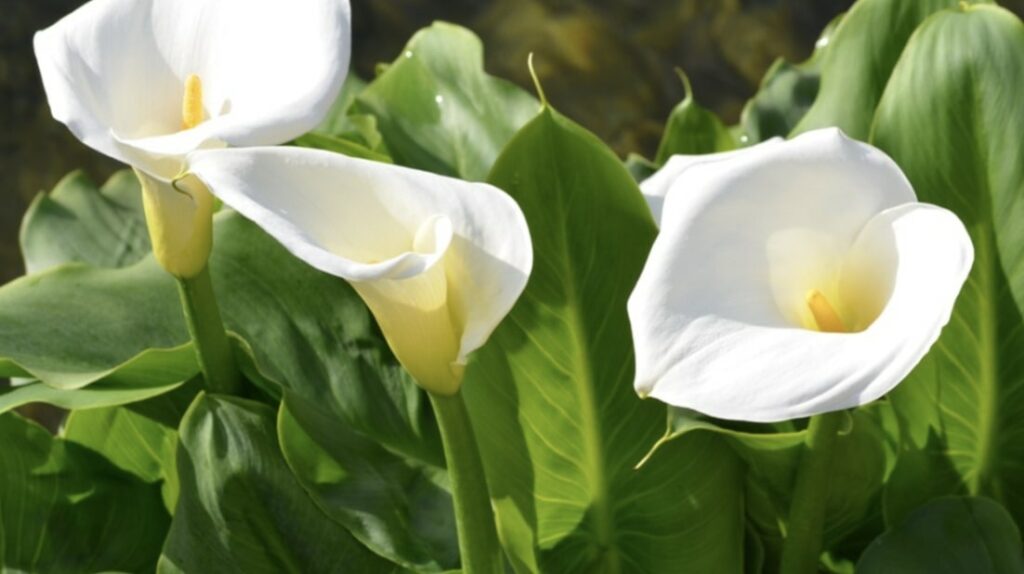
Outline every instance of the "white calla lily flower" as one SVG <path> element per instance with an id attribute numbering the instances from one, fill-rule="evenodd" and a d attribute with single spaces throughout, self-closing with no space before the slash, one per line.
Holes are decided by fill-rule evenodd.
<path id="1" fill-rule="evenodd" d="M 211 203 L 205 190 L 196 190 L 191 205 L 182 203 L 182 192 L 169 184 L 180 172 L 184 158 L 192 150 L 230 146 L 258 146 L 284 143 L 314 128 L 330 110 L 347 73 L 350 54 L 350 10 L 348 0 L 307 0 L 297 3 L 281 0 L 92 0 L 47 29 L 35 34 L 35 52 L 52 114 L 85 144 L 106 155 L 130 165 L 140 173 L 146 200 L 146 211 L 157 255 L 175 253 L 180 256 L 160 263 L 177 276 L 189 276 L 207 261 Z M 185 240 L 162 248 L 157 240 Z"/>
<path id="2" fill-rule="evenodd" d="M 371 309 L 394 353 L 419 384 L 432 392 L 451 396 L 459 389 L 468 354 L 482 346 L 522 293 L 532 268 L 532 245 L 524 215 L 511 197 L 495 187 L 321 151 L 297 148 L 248 148 L 195 152 L 188 157 L 189 172 L 203 182 L 215 195 L 264 229 L 298 257 L 317 269 L 349 281 Z"/>
<path id="3" fill-rule="evenodd" d="M 861 405 L 881 397 L 899 383 L 926 354 L 947 322 L 973 261 L 973 248 L 963 223 L 950 211 L 918 202 L 911 185 L 893 161 L 877 148 L 851 140 L 835 128 L 809 132 L 790 141 L 758 146 L 709 162 L 697 162 L 677 172 L 665 198 L 659 233 L 628 306 L 636 352 L 636 389 L 639 394 L 724 419 L 769 422 L 804 417 Z"/>

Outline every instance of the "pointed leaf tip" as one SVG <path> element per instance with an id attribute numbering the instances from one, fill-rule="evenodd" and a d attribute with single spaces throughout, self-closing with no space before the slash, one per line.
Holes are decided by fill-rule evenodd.
<path id="1" fill-rule="evenodd" d="M 684 70 L 680 67 L 675 67 L 674 70 L 683 85 L 685 92 L 685 96 L 684 100 L 688 101 L 692 101 L 694 98 L 692 86 L 688 77 Z"/>

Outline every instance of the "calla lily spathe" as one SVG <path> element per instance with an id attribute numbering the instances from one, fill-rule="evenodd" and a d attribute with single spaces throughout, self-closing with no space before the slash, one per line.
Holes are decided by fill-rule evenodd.
<path id="1" fill-rule="evenodd" d="M 972 244 L 962 222 L 950 211 L 918 202 L 911 185 L 894 162 L 877 148 L 851 140 L 836 129 L 824 129 L 702 162 L 691 162 L 675 174 L 664 198 L 659 234 L 628 305 L 636 353 L 636 391 L 676 406 L 693 409 L 718 418 L 764 422 L 804 417 L 861 405 L 881 397 L 899 383 L 929 350 L 947 321 L 974 259 Z M 665 187 L 647 185 L 647 192 Z"/>
<path id="2" fill-rule="evenodd" d="M 206 263 L 212 202 L 207 197 L 186 197 L 169 183 L 179 173 L 186 153 L 203 148 L 283 144 L 315 127 L 329 110 L 347 74 L 350 54 L 350 10 L 348 0 L 151 0 L 93 0 L 34 37 L 35 51 L 52 114 L 85 144 L 136 169 L 142 182 L 147 216 L 157 257 L 171 273 L 186 277 Z M 175 242 L 164 247 L 159 241 Z"/>
<path id="3" fill-rule="evenodd" d="M 532 246 L 525 218 L 517 204 L 504 192 L 487 184 L 467 182 L 416 170 L 357 159 L 323 151 L 295 148 L 251 148 L 195 152 L 189 158 L 189 171 L 223 201 L 256 223 L 293 253 L 313 267 L 349 281 L 371 309 L 395 355 L 421 386 L 432 392 L 449 395 L 459 390 L 468 354 L 482 346 L 524 290 L 532 265 Z"/>
<path id="4" fill-rule="evenodd" d="M 750 148 L 700 155 L 685 155 L 679 154 L 671 156 L 664 166 L 640 184 L 640 188 L 656 222 L 660 221 L 666 195 L 680 175 L 695 164 L 728 159 L 737 155 L 747 153 L 751 150 L 775 145 L 785 140 L 779 137 L 775 137 L 755 145 Z"/>

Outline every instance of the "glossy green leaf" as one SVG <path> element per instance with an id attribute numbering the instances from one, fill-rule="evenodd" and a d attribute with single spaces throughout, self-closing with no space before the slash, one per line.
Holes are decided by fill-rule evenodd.
<path id="1" fill-rule="evenodd" d="M 683 71 L 679 70 L 680 78 L 685 88 L 685 98 L 672 110 L 656 155 L 655 164 L 662 165 L 673 155 L 679 154 L 690 155 L 708 154 L 716 152 L 729 151 L 736 148 L 737 144 L 732 135 L 716 114 L 696 102 L 689 80 Z"/>
<path id="2" fill-rule="evenodd" d="M 745 105 L 741 115 L 739 142 L 744 145 L 751 145 L 776 137 L 786 137 L 803 117 L 817 97 L 820 83 L 820 71 L 823 54 L 828 48 L 837 27 L 843 16 L 835 18 L 821 34 L 810 57 L 802 63 L 792 64 L 779 57 L 766 73 L 755 96 Z"/>
<path id="3" fill-rule="evenodd" d="M 0 288 L 0 376 L 29 376 L 61 389 L 78 389 L 101 380 L 139 388 L 160 387 L 190 379 L 198 370 L 178 303 L 178 296 L 173 280 L 161 270 L 150 257 L 137 264 L 121 269 L 99 269 L 73 263 L 19 279 Z"/>
<path id="4" fill-rule="evenodd" d="M 969 572 L 973 574 L 1018 574 L 1024 571 L 1024 550 L 1019 529 L 1004 508 L 987 498 L 949 497 L 937 499 L 913 512 L 903 522 L 878 538 L 865 552 L 857 564 L 856 574 L 959 574 Z"/>
<path id="5" fill-rule="evenodd" d="M 66 175 L 51 192 L 38 195 L 23 219 L 20 234 L 22 253 L 29 271 L 52 270 L 37 280 L 24 278 L 0 288 L 0 297 L 17 306 L 13 329 L 0 336 L 0 375 L 33 379 L 15 387 L 0 390 L 0 412 L 32 402 L 43 402 L 69 409 L 111 406 L 153 397 L 178 387 L 184 380 L 198 372 L 190 346 L 184 345 L 183 329 L 161 329 L 139 344 L 118 345 L 119 336 L 129 340 L 142 334 L 131 329 L 97 329 L 103 350 L 81 352 L 81 341 L 98 342 L 90 337 L 90 321 L 108 321 L 105 312 L 149 297 L 138 290 L 121 291 L 120 286 L 110 289 L 103 274 L 85 268 L 53 269 L 63 264 L 82 263 L 98 267 L 117 268 L 135 265 L 150 251 L 138 180 L 129 169 L 115 173 L 100 190 L 80 171 Z M 163 295 L 175 293 L 164 277 L 151 284 L 154 274 L 148 271 L 137 275 L 146 279 L 137 287 Z M 175 311 L 148 302 L 137 310 L 164 320 Z M 79 324 L 78 309 L 60 304 L 82 304 L 86 323 Z M 129 293 L 123 302 L 112 302 L 108 296 Z M 120 321 L 124 313 L 109 317 Z"/>
<path id="6" fill-rule="evenodd" d="M 164 452 L 176 448 L 173 434 L 164 431 L 174 431 L 125 407 L 80 410 L 70 413 L 65 422 L 62 435 L 65 439 L 101 453 L 115 465 L 147 482 L 155 482 L 161 479 L 163 474 L 161 464 L 164 458 Z M 165 395 L 153 400 L 163 402 Z"/>
<path id="7" fill-rule="evenodd" d="M 638 471 L 633 468 L 664 429 L 665 405 L 639 399 L 632 390 L 633 356 L 625 305 L 655 235 L 655 226 L 638 188 L 617 157 L 592 135 L 547 107 L 514 138 L 496 164 L 489 181 L 508 192 L 522 207 L 532 234 L 535 257 L 533 271 L 525 291 L 516 306 L 469 365 L 463 387 L 480 444 L 503 543 L 517 572 L 655 572 L 676 570 L 683 564 L 692 571 L 741 572 L 744 539 L 739 460 L 715 437 L 703 435 L 675 442 Z"/>
<path id="8" fill-rule="evenodd" d="M 0 571 L 66 574 L 112 571 L 138 572 L 153 571 L 168 524 L 168 516 L 161 503 L 159 489 L 119 470 L 100 456 L 76 444 L 55 438 L 43 428 L 12 413 L 0 415 L 0 504 Z"/>
<path id="9" fill-rule="evenodd" d="M 83 172 L 74 172 L 64 177 L 51 192 L 38 194 L 23 219 L 20 237 L 21 248 L 28 273 L 34 273 L 68 262 L 81 262 L 100 267 L 121 267 L 129 265 L 143 258 L 150 250 L 149 238 L 142 210 L 142 198 L 139 183 L 132 172 L 125 170 L 115 174 L 101 188 L 97 188 Z"/>
<path id="10" fill-rule="evenodd" d="M 991 6 L 973 6 L 938 13 L 923 24 L 908 45 L 883 96 L 873 130 L 873 141 L 898 161 L 922 200 L 952 209 L 966 224 L 975 248 L 975 263 L 949 323 L 929 355 L 891 397 L 901 421 L 906 447 L 926 451 L 915 463 L 943 467 L 934 456 L 944 456 L 970 494 L 990 496 L 1003 504 L 1018 521 L 1024 519 L 1024 361 L 1024 325 L 1020 310 L 1024 301 L 1024 166 L 1020 160 L 1024 142 L 1024 110 L 1017 101 L 1024 88 L 1024 71 L 1019 62 L 1024 49 L 1024 24 L 1010 12 Z M 948 473 L 905 469 L 899 471 L 944 481 L 937 486 L 899 482 L 909 493 L 896 492 L 891 499 L 908 500 L 918 492 L 959 491 L 959 484 L 948 485 Z"/>
<path id="11" fill-rule="evenodd" d="M 194 379 L 188 385 L 157 397 L 123 406 L 77 410 L 70 413 L 64 423 L 61 434 L 65 440 L 78 444 L 102 455 L 114 465 L 148 483 L 160 483 L 166 508 L 173 514 L 178 492 L 176 465 L 177 429 L 184 414 L 201 385 L 199 379 Z"/>
<path id="12" fill-rule="evenodd" d="M 487 75 L 483 68 L 483 50 L 480 40 L 470 31 L 454 25 L 439 22 L 417 33 L 394 62 L 389 66 L 357 97 L 354 111 L 372 114 L 396 163 L 471 180 L 483 180 L 500 151 L 517 130 L 535 115 L 539 105 L 533 97 L 506 81 Z"/>
<path id="13" fill-rule="evenodd" d="M 35 380 L 30 380 L 16 386 L 7 388 L 0 388 L 0 414 L 31 403 L 45 403 L 69 410 L 108 407 L 149 399 L 171 391 L 181 386 L 184 382 L 173 382 L 149 386 L 139 385 L 134 380 L 119 380 L 102 380 L 80 389 L 59 389 Z"/>
<path id="14" fill-rule="evenodd" d="M 344 426 L 315 406 L 292 395 L 287 395 L 281 406 L 278 417 L 278 432 L 283 454 L 294 474 L 316 503 L 327 515 L 347 528 L 357 539 L 379 554 L 408 568 L 423 572 L 436 572 L 459 565 L 459 555 L 451 497 L 448 491 L 447 476 L 442 468 L 409 462 Z"/>
<path id="15" fill-rule="evenodd" d="M 867 140 L 874 113 L 888 79 L 908 40 L 917 26 L 931 14 L 942 9 L 958 6 L 960 0 L 860 0 L 851 8 L 838 25 L 820 64 L 821 75 L 820 88 L 813 104 L 793 132 L 800 133 L 818 128 L 838 126 L 855 139 Z"/>
<path id="16" fill-rule="evenodd" d="M 297 573 L 337 572 L 342 565 L 345 572 L 388 573 L 398 569 L 359 544 L 345 528 L 330 519 L 315 505 L 290 471 L 278 448 L 274 412 L 265 405 L 240 399 L 202 394 L 191 406 L 181 423 L 177 462 L 181 485 L 180 496 L 158 569 L 162 573 L 180 572 Z"/>

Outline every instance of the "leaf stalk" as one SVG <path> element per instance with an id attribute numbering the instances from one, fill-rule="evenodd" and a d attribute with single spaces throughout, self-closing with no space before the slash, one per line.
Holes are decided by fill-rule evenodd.
<path id="1" fill-rule="evenodd" d="M 428 392 L 440 429 L 452 491 L 463 572 L 467 574 L 503 574 L 503 562 L 482 461 L 466 406 L 460 390 L 453 395 L 447 396 Z"/>
<path id="2" fill-rule="evenodd" d="M 806 441 L 800 459 L 788 520 L 787 534 L 783 544 L 780 574 L 815 574 L 818 570 L 822 548 L 826 506 L 829 492 L 830 473 L 837 439 L 847 415 L 840 411 L 813 416 L 809 423 Z"/>
<path id="3" fill-rule="evenodd" d="M 240 386 L 241 376 L 232 351 L 215 297 L 208 267 L 204 267 L 199 273 L 192 277 L 178 278 L 178 287 L 183 311 L 199 364 L 209 391 L 222 394 L 236 394 Z"/>

